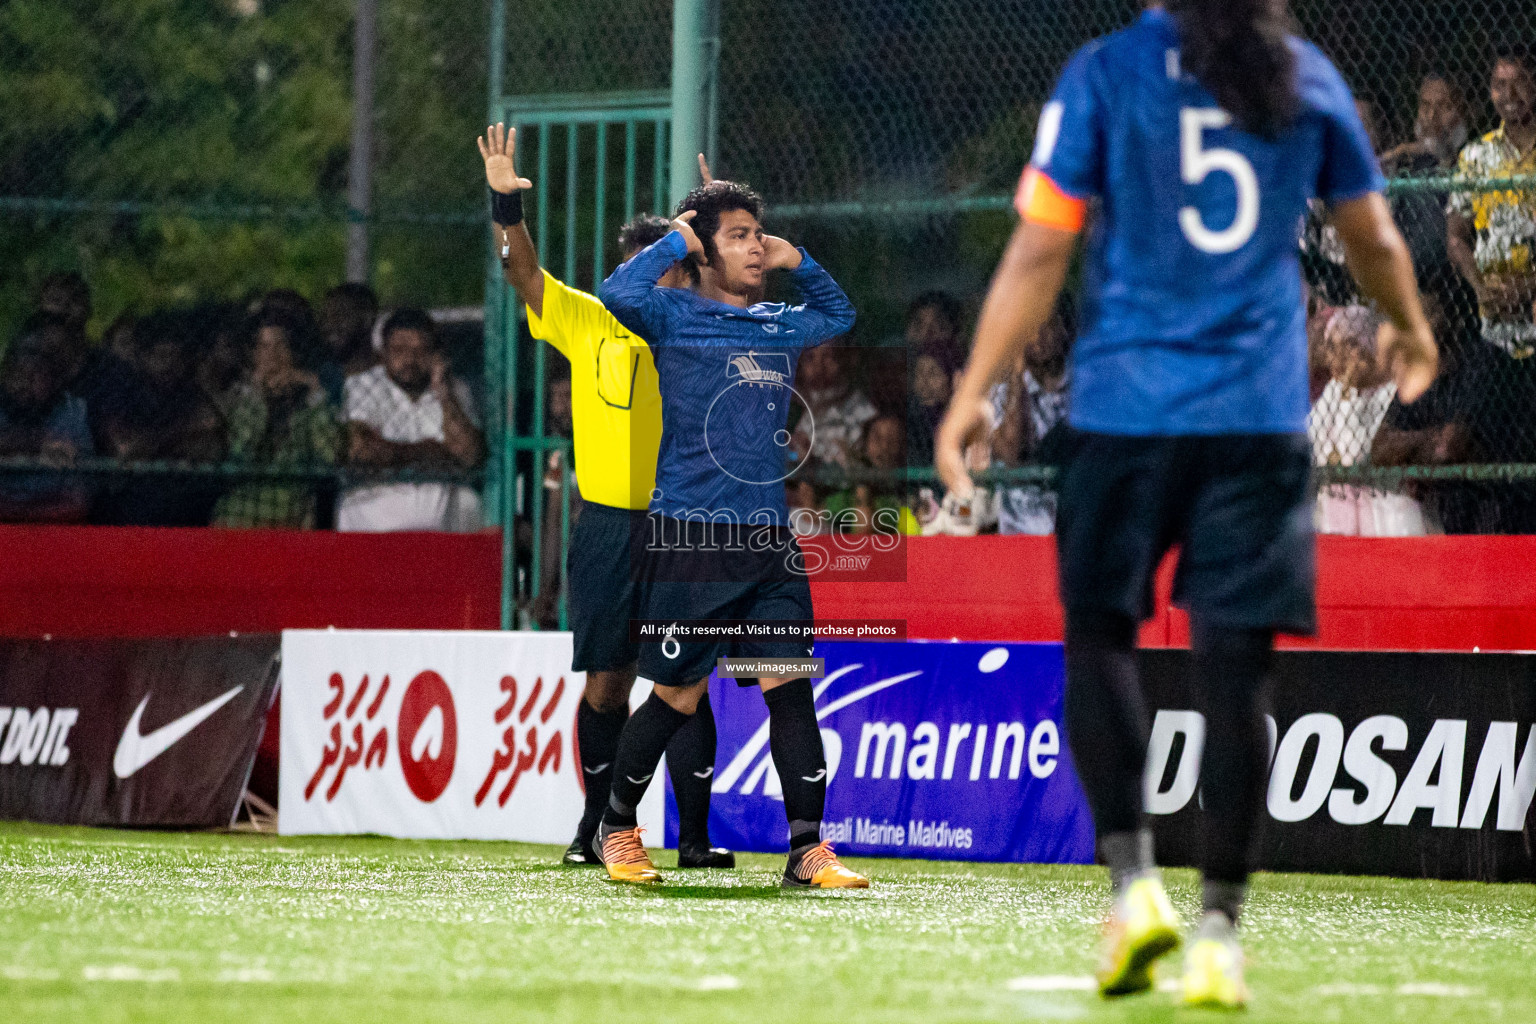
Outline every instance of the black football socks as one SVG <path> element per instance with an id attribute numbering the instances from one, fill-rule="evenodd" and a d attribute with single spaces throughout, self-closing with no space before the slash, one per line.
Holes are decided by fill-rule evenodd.
<path id="1" fill-rule="evenodd" d="M 1065 647 L 1066 679 L 1065 707 L 1068 738 L 1075 765 L 1095 821 L 1100 859 L 1108 866 L 1116 896 L 1132 878 L 1153 867 L 1151 838 L 1143 816 L 1143 778 L 1148 738 L 1147 713 L 1137 670 L 1134 621 L 1118 614 L 1088 610 L 1068 610 Z"/>
<path id="2" fill-rule="evenodd" d="M 1196 688 L 1207 723 L 1200 777 L 1204 816 L 1201 865 L 1204 877 L 1205 911 L 1219 910 L 1235 924 L 1239 916 L 1265 804 L 1269 766 L 1269 736 L 1265 718 L 1271 686 L 1273 635 L 1269 630 L 1235 629 L 1196 621 L 1192 625 L 1192 651 Z"/>
<path id="3" fill-rule="evenodd" d="M 696 712 L 673 736 L 666 748 L 668 769 L 672 782 L 679 815 L 678 849 L 703 850 L 710 848 L 708 825 L 711 790 L 715 768 L 717 738 L 716 725 L 709 698 L 706 693 L 698 705 Z"/>
<path id="4" fill-rule="evenodd" d="M 691 717 L 672 708 L 653 691 L 647 699 L 630 717 L 620 734 L 608 807 L 604 811 L 598 833 L 599 844 L 609 833 L 637 826 L 636 810 L 670 741 Z"/>
<path id="5" fill-rule="evenodd" d="M 800 677 L 764 693 L 769 715 L 770 752 L 780 780 L 789 826 L 791 852 L 818 842 L 825 804 L 827 773 L 824 751 L 814 704 L 813 688 L 809 679 Z"/>
<path id="6" fill-rule="evenodd" d="M 584 697 L 578 708 L 576 729 L 585 796 L 584 812 L 577 832 L 577 837 L 590 844 L 609 799 L 620 735 L 629 717 L 628 704 L 612 712 L 602 712 L 594 709 Z"/>

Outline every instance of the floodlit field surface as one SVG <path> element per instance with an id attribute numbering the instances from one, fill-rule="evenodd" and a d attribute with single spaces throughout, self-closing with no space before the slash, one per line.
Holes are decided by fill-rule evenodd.
<path id="1" fill-rule="evenodd" d="M 1178 1010 L 1165 992 L 1107 1005 L 1084 989 L 1108 885 L 1099 869 L 883 861 L 853 861 L 872 876 L 874 889 L 846 894 L 780 893 L 778 857 L 750 857 L 736 873 L 673 872 L 671 885 L 653 891 L 616 887 L 589 870 L 560 869 L 554 848 L 496 844 L 122 832 L 0 824 L 0 1018 L 7 1022 L 208 1021 L 559 1022 L 566 1024 L 770 1022 L 1129 1021 L 1212 1019 L 1210 1014 Z M 1247 1021 L 1536 1021 L 1536 887 L 1261 875 L 1252 903 L 1247 936 L 1255 1001 Z M 1198 906 L 1192 873 L 1170 872 L 1170 890 L 1186 914 Z"/>

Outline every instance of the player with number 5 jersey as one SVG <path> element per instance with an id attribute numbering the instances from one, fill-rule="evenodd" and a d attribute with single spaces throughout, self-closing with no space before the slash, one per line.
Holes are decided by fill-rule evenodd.
<path id="1" fill-rule="evenodd" d="M 1204 912 L 1186 959 L 1181 993 L 1188 1004 L 1235 1008 L 1248 1000 L 1236 930 L 1267 785 L 1266 697 L 1274 635 L 1315 631 L 1315 544 L 1311 524 L 1307 349 L 1297 237 L 1309 199 L 1326 202 L 1362 291 L 1383 317 L 1376 354 L 1393 371 L 1400 400 L 1411 403 L 1430 385 L 1438 363 L 1406 248 L 1382 196 L 1384 182 L 1347 85 L 1319 50 L 1291 34 L 1284 0 L 1172 0 L 1152 6 L 1129 28 L 1089 44 L 1070 61 L 1039 121 L 1033 157 L 1021 180 L 1016 205 L 1021 218 L 983 308 L 971 359 L 937 439 L 937 468 L 960 499 L 972 489 L 961 453 L 989 425 L 988 391 L 1045 323 L 1086 233 L 1082 330 L 1071 355 L 1068 438 L 1059 468 L 1057 537 L 1060 592 L 1066 615 L 1066 721 L 1073 758 L 1095 817 L 1100 856 L 1110 869 L 1113 898 L 1097 980 L 1106 997 L 1150 990 L 1155 962 L 1184 940 L 1156 870 L 1142 800 L 1148 726 L 1135 658 L 1136 626 L 1151 613 L 1152 579 L 1164 553 L 1179 547 L 1174 601 L 1190 613 L 1195 682 L 1206 724 L 1202 763 Z"/>

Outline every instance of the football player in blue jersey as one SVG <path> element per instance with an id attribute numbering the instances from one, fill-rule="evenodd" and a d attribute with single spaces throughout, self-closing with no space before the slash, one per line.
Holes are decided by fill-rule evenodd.
<path id="1" fill-rule="evenodd" d="M 1419 302 L 1410 257 L 1382 196 L 1384 182 L 1348 87 L 1320 50 L 1290 34 L 1283 0 L 1170 0 L 1151 6 L 1131 27 L 1085 46 L 1068 64 L 1042 116 L 1016 204 L 1022 219 L 1003 256 L 978 324 L 974 352 L 941 431 L 935 460 L 947 485 L 962 499 L 971 489 L 961 450 L 985 428 L 988 390 L 1045 323 L 1087 225 L 1082 330 L 1071 355 L 1070 437 L 1058 477 L 1059 584 L 1066 615 L 1067 725 L 1075 763 L 1096 820 L 1100 855 L 1110 869 L 1115 894 L 1097 979 L 1105 996 L 1151 989 L 1153 962 L 1181 944 L 1180 926 L 1156 873 L 1142 799 L 1148 723 L 1134 655 L 1137 624 L 1151 613 L 1154 570 L 1171 546 L 1180 548 L 1174 599 L 1191 614 L 1194 675 L 1207 723 L 1202 763 L 1204 912 L 1186 957 L 1182 999 L 1192 1005 L 1239 1007 L 1248 999 L 1236 930 L 1267 785 L 1266 685 L 1275 633 L 1313 633 L 1315 561 L 1307 435 L 1308 367 L 1297 235 L 1309 198 L 1327 203 L 1358 283 L 1384 319 L 1377 350 L 1405 403 L 1420 397 L 1437 373 L 1436 347 Z"/>
<path id="2" fill-rule="evenodd" d="M 811 624 L 813 613 L 803 557 L 790 527 L 784 484 L 791 463 L 787 419 L 799 353 L 848 332 L 855 313 L 841 287 L 803 250 L 762 230 L 762 199 L 740 183 L 714 180 L 692 191 L 682 203 L 672 232 L 615 270 L 599 296 L 621 324 L 650 341 L 662 396 L 662 437 L 646 535 L 632 549 L 642 552 L 643 619 L 660 624 L 688 621 Z M 639 841 L 635 812 L 670 738 L 707 698 L 707 678 L 719 657 L 806 658 L 813 650 L 805 636 L 699 641 L 666 635 L 640 644 L 639 673 L 657 684 L 648 700 L 631 716 L 620 735 L 609 806 L 598 829 L 596 851 L 616 881 L 649 883 L 661 879 Z M 861 888 L 868 881 L 845 867 L 820 837 L 828 772 L 809 678 L 804 676 L 756 675 L 768 708 L 770 747 L 785 801 L 790 850 L 782 884 L 791 888 Z M 788 271 L 804 302 L 798 305 L 759 301 L 770 272 Z M 692 261 L 700 275 L 693 291 L 660 287 L 657 282 L 680 261 Z"/>

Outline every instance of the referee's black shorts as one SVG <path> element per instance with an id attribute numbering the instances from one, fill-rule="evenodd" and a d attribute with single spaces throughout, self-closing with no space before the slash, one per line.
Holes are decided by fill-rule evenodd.
<path id="1" fill-rule="evenodd" d="M 638 574 L 639 563 L 632 556 L 632 537 L 643 537 L 646 510 L 629 510 L 585 501 L 571 531 L 567 563 L 569 586 L 568 616 L 574 636 L 573 670 L 583 672 L 619 670 L 637 662 L 638 646 L 630 640 L 630 619 L 640 617 Z"/>
<path id="2" fill-rule="evenodd" d="M 1209 624 L 1310 636 L 1316 630 L 1315 587 L 1316 567 L 1310 445 L 1304 434 L 1135 437 L 1071 431 L 1067 437 L 1059 481 L 1057 540 L 1061 598 L 1067 611 L 1110 611 L 1142 622 L 1153 612 L 1153 579 L 1163 555 L 1176 544 L 1180 549 L 1174 592 L 1174 603 Z"/>

